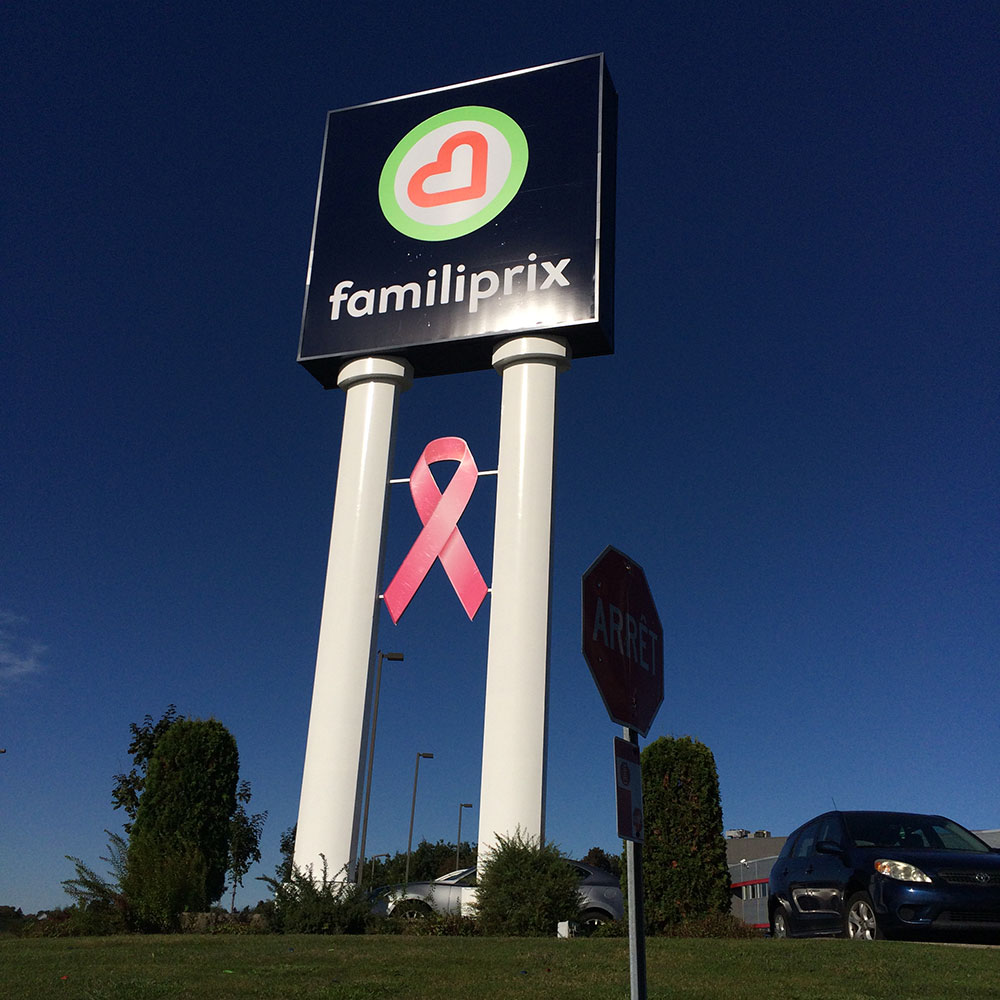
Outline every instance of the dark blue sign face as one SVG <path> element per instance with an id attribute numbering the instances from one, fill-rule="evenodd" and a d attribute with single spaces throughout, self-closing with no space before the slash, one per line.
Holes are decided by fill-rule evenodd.
<path id="1" fill-rule="evenodd" d="M 420 376 L 489 368 L 496 343 L 513 335 L 551 332 L 567 338 L 575 358 L 613 352 L 614 161 L 617 99 L 600 54 L 449 88 L 329 113 L 298 359 L 326 387 L 332 387 L 343 364 L 352 358 L 375 355 L 406 357 Z"/>

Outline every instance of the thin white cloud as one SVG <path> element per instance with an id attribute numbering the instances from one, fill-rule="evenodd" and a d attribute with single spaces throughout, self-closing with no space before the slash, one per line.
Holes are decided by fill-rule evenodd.
<path id="1" fill-rule="evenodd" d="M 23 637 L 20 630 L 26 620 L 0 608 L 0 694 L 11 684 L 27 676 L 41 672 L 43 668 L 42 658 L 48 647 Z"/>

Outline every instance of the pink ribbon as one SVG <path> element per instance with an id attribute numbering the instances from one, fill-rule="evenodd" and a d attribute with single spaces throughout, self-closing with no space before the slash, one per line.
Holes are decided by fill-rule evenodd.
<path id="1" fill-rule="evenodd" d="M 476 485 L 478 469 L 466 441 L 456 437 L 443 437 L 428 443 L 414 467 L 409 483 L 412 498 L 423 527 L 384 594 L 385 605 L 394 623 L 398 621 L 435 561 L 439 559 L 468 617 L 472 620 L 489 590 L 457 526 Z M 442 494 L 430 471 L 430 464 L 446 460 L 459 461 L 459 466 Z"/>

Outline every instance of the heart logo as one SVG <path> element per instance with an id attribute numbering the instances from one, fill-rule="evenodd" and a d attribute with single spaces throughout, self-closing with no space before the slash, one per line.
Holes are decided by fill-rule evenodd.
<path id="1" fill-rule="evenodd" d="M 435 159 L 418 169 L 411 178 L 407 187 L 407 194 L 413 204 L 422 208 L 427 208 L 480 198 L 487 192 L 488 141 L 482 133 L 469 130 L 457 133 L 442 144 Z M 461 147 L 468 147 L 471 151 L 471 165 L 468 184 L 463 186 L 446 186 L 456 172 L 454 152 Z M 439 180 L 429 192 L 426 188 L 426 183 L 433 178 Z M 438 188 L 441 179 L 446 183 Z"/>
<path id="2" fill-rule="evenodd" d="M 435 242 L 455 239 L 476 231 L 497 217 L 518 193 L 527 170 L 529 156 L 526 136 L 516 121 L 497 109 L 476 105 L 449 108 L 422 121 L 399 140 L 383 164 L 378 183 L 378 200 L 385 219 L 395 230 L 409 238 Z"/>

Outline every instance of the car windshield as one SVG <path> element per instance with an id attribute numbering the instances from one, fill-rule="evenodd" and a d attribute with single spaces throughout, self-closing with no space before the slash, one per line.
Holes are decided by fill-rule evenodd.
<path id="1" fill-rule="evenodd" d="M 476 868 L 462 868 L 443 875 L 433 881 L 440 883 L 447 883 L 467 885 L 472 885 L 476 874 Z"/>
<path id="2" fill-rule="evenodd" d="M 939 816 L 881 812 L 854 812 L 843 814 L 851 837 L 857 847 L 868 847 L 943 850 L 982 853 L 989 853 L 989 846 L 967 830 L 950 820 Z"/>

